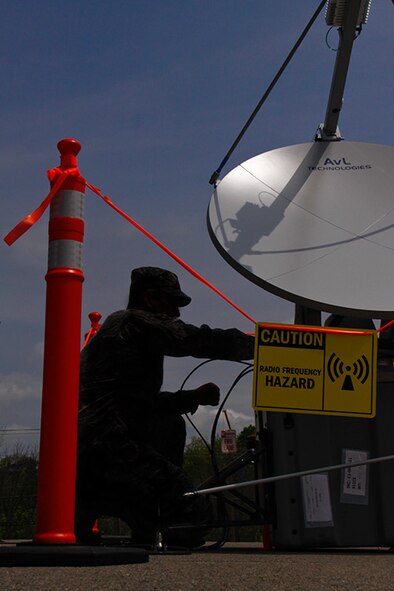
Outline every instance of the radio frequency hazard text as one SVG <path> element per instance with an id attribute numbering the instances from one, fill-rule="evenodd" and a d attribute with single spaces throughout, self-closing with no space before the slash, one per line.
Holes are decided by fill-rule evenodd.
<path id="1" fill-rule="evenodd" d="M 259 365 L 259 372 L 270 373 L 279 373 L 288 374 L 303 375 L 307 375 L 320 376 L 323 369 L 313 368 L 308 368 L 288 367 L 284 367 L 268 365 Z"/>
<path id="2" fill-rule="evenodd" d="M 320 377 L 322 370 L 321 368 L 293 367 L 274 365 L 259 365 L 259 373 L 264 373 L 264 383 L 265 387 L 274 388 L 281 388 L 304 389 L 310 390 L 316 387 L 316 381 L 312 376 Z"/>
<path id="3" fill-rule="evenodd" d="M 315 380 L 312 378 L 295 377 L 283 376 L 283 377 L 276 375 L 265 375 L 265 383 L 266 387 L 292 388 L 293 389 L 313 389 L 315 386 Z"/>

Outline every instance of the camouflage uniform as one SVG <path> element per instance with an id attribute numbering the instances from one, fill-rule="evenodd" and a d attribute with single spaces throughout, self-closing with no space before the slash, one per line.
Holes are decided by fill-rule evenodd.
<path id="1" fill-rule="evenodd" d="M 162 521 L 173 522 L 180 520 L 199 520 L 197 503 L 183 500 L 183 493 L 193 488 L 181 469 L 182 456 L 185 440 L 185 424 L 181 414 L 197 411 L 196 391 L 161 392 L 164 356 L 188 356 L 231 360 L 250 359 L 253 355 L 253 339 L 235 329 L 212 329 L 205 325 L 199 328 L 168 316 L 137 309 L 126 309 L 111 314 L 83 351 L 81 357 L 80 409 L 79 416 L 77 500 L 76 532 L 88 531 L 95 518 L 101 514 L 117 516 L 127 522 L 133 530 L 152 532 L 156 529 L 158 502 Z"/>

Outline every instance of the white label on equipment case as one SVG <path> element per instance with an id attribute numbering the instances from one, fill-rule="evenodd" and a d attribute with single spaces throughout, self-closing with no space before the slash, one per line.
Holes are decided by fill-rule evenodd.
<path id="1" fill-rule="evenodd" d="M 346 468 L 344 471 L 343 486 L 343 494 L 348 495 L 364 497 L 367 495 L 367 465 L 362 465 L 360 466 Z M 344 463 L 349 464 L 360 462 L 367 460 L 369 455 L 367 451 L 344 449 Z"/>
<path id="2" fill-rule="evenodd" d="M 328 478 L 327 474 L 315 474 L 302 477 L 302 485 L 305 522 L 306 527 L 328 527 L 333 525 L 333 521 Z"/>

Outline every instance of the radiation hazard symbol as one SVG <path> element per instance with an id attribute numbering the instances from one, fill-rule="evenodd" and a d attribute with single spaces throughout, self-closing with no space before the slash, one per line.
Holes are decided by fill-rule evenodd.
<path id="1" fill-rule="evenodd" d="M 375 414 L 376 404 L 376 385 L 377 341 L 376 332 L 368 330 L 334 329 L 288 325 L 258 324 L 256 331 L 253 400 L 253 406 L 255 410 L 308 413 L 373 418 Z"/>

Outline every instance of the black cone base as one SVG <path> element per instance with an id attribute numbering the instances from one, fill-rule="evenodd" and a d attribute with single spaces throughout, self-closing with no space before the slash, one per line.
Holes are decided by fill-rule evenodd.
<path id="1" fill-rule="evenodd" d="M 145 549 L 139 548 L 114 548 L 90 546 L 67 545 L 27 545 L 25 546 L 6 546 L 0 547 L 0 567 L 25 566 L 43 566 L 47 567 L 56 566 L 99 566 L 144 563 L 149 561 L 149 554 Z"/>

